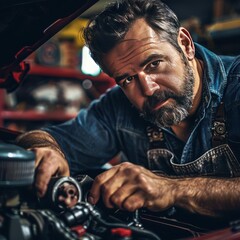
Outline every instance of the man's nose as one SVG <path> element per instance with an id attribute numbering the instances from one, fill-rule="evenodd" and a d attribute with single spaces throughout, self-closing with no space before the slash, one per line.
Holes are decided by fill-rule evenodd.
<path id="1" fill-rule="evenodd" d="M 140 72 L 138 75 L 139 80 L 139 84 L 141 88 L 143 95 L 148 96 L 152 96 L 155 91 L 160 89 L 160 87 L 158 83 L 156 83 L 155 79 L 150 75 L 143 72 Z"/>

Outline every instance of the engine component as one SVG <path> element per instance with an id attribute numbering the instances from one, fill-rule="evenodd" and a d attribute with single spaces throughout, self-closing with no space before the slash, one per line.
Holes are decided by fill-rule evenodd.
<path id="1" fill-rule="evenodd" d="M 49 207 L 55 210 L 56 211 L 62 211 L 67 208 L 70 208 L 74 206 L 82 200 L 82 191 L 79 184 L 74 178 L 70 177 L 53 177 L 49 183 L 47 192 L 44 198 L 40 199 L 40 204 L 41 202 L 42 207 Z"/>
<path id="2" fill-rule="evenodd" d="M 0 187 L 11 187 L 26 186 L 32 184 L 34 179 L 34 171 L 35 155 L 32 151 L 28 151 L 22 148 L 12 144 L 0 144 L 0 162 L 1 166 L 0 171 Z"/>

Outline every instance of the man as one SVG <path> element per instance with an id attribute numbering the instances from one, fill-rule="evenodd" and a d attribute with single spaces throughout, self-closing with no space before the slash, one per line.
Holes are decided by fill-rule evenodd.
<path id="1" fill-rule="evenodd" d="M 89 202 L 95 204 L 101 198 L 108 208 L 115 207 L 130 211 L 144 207 L 152 211 L 161 211 L 175 207 L 202 215 L 218 217 L 240 213 L 240 155 L 239 151 L 240 143 L 239 117 L 240 113 L 239 75 L 240 67 L 240 58 L 218 56 L 192 41 L 189 32 L 180 26 L 177 17 L 167 6 L 158 0 L 124 0 L 109 6 L 93 20 L 85 30 L 85 38 L 94 59 L 106 73 L 115 79 L 118 86 L 109 91 L 87 109 L 81 110 L 76 118 L 63 124 L 24 134 L 18 140 L 19 144 L 36 152 L 36 186 L 41 197 L 45 194 L 49 180 L 54 175 L 67 175 L 88 169 L 100 167 L 121 151 L 129 161 L 113 167 L 109 170 L 97 176 L 89 194 Z M 221 101 L 226 119 L 221 122 Z M 220 134 L 214 130 L 220 125 Z M 224 130 L 226 120 L 227 134 Z"/>

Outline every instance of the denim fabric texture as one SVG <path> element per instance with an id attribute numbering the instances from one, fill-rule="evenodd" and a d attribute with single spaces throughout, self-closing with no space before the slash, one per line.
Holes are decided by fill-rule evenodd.
<path id="1" fill-rule="evenodd" d="M 155 156 L 155 162 L 150 162 L 153 157 L 153 153 L 148 152 L 149 148 L 149 140 L 147 136 L 146 129 L 149 124 L 140 116 L 138 111 L 133 107 L 120 88 L 117 86 L 108 91 L 97 100 L 93 101 L 87 109 L 81 109 L 77 117 L 65 123 L 43 129 L 51 134 L 59 144 L 63 151 L 69 163 L 70 169 L 72 174 L 88 169 L 99 168 L 119 152 L 122 152 L 127 160 L 133 163 L 141 165 L 154 170 L 159 170 L 166 173 L 176 175 L 206 175 L 235 176 L 240 175 L 240 73 L 240 57 L 224 56 L 217 55 L 195 42 L 196 53 L 196 57 L 204 62 L 204 72 L 202 101 L 197 114 L 197 118 L 192 132 L 187 142 L 183 142 L 176 137 L 170 128 L 162 128 L 165 141 L 165 149 L 158 149 L 160 165 L 156 160 L 157 156 Z M 221 101 L 225 103 L 225 108 L 228 136 L 228 144 L 217 147 L 213 149 L 211 140 L 212 132 L 212 125 L 217 108 Z M 162 165 L 163 160 L 167 162 Z"/>

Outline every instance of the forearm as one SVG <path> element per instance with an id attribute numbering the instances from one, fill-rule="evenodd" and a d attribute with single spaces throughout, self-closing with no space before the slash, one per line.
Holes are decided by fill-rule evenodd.
<path id="1" fill-rule="evenodd" d="M 47 147 L 52 149 L 58 152 L 64 157 L 64 155 L 58 144 L 55 140 L 51 135 L 44 131 L 38 130 L 33 130 L 35 131 L 30 131 L 20 135 L 16 140 L 16 143 L 20 146 L 26 149 L 30 149 Z"/>
<path id="2" fill-rule="evenodd" d="M 235 214 L 240 212 L 240 178 L 219 178 L 201 177 L 196 178 L 176 179 L 176 199 L 175 203 L 177 207 L 178 206 L 189 210 L 189 211 L 205 215 L 215 216 L 219 216 Z"/>

